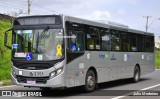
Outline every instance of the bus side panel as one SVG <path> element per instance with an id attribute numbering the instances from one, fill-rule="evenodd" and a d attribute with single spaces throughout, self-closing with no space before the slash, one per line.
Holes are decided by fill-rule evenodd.
<path id="1" fill-rule="evenodd" d="M 96 70 L 98 78 L 98 83 L 103 82 L 109 81 L 110 80 L 109 77 L 110 77 L 109 74 L 110 73 L 109 68 L 109 61 L 108 63 L 109 57 L 109 53 L 107 52 L 91 51 L 86 51 L 84 55 L 79 57 L 75 59 L 69 63 L 67 64 L 66 68 L 67 74 L 66 78 L 67 77 L 66 83 L 67 81 L 67 87 L 78 86 L 83 85 L 85 84 L 85 80 L 86 74 L 88 70 L 90 67 L 94 67 Z M 107 54 L 106 58 L 102 55 Z M 70 79 L 68 79 L 69 76 Z M 115 74 L 118 72 L 114 73 Z M 102 56 L 100 56 L 101 54 Z M 115 70 L 114 68 L 113 70 Z M 71 76 L 73 77 L 70 77 Z"/>
<path id="2" fill-rule="evenodd" d="M 110 80 L 115 80 L 119 79 L 123 77 L 125 77 L 125 72 L 122 72 L 124 71 L 120 69 L 123 67 L 123 61 L 122 56 L 120 52 L 110 52 L 110 67 L 111 71 L 110 74 Z"/>
<path id="3" fill-rule="evenodd" d="M 134 71 L 134 69 L 137 63 L 138 64 L 140 65 L 140 59 L 141 61 L 139 54 L 140 53 L 134 52 L 126 52 L 128 53 L 124 53 L 125 64 L 124 64 L 126 68 L 126 72 L 127 78 L 129 78 L 133 77 Z M 126 58 L 126 59 L 125 60 L 125 58 Z"/>
<path id="4" fill-rule="evenodd" d="M 77 86 L 84 85 L 86 72 L 87 72 L 87 68 L 88 68 L 86 64 L 86 59 L 87 59 L 85 54 L 81 56 L 76 58 L 72 61 L 67 64 L 66 67 L 66 72 L 67 70 L 66 74 L 66 78 L 68 79 L 66 79 L 67 87 L 72 87 Z"/>
<path id="5" fill-rule="evenodd" d="M 144 52 L 140 54 L 141 56 L 141 75 L 147 74 L 153 72 L 155 70 L 154 63 L 155 65 L 154 61 L 155 63 L 155 58 L 154 53 L 144 53 Z"/>
<path id="6" fill-rule="evenodd" d="M 99 80 L 96 82 L 100 83 L 103 82 L 110 81 L 110 76 L 109 72 L 110 74 L 109 63 L 109 59 L 110 53 L 106 51 L 107 52 L 101 51 L 102 52 L 98 51 L 86 51 L 86 56 L 90 56 L 86 58 L 88 59 L 84 60 L 87 62 L 85 62 L 87 66 L 87 68 L 94 67 L 96 69 L 98 78 L 97 80 Z"/>

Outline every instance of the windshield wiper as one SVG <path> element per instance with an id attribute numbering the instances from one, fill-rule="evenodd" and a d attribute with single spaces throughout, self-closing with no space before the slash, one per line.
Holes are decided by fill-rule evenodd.
<path id="1" fill-rule="evenodd" d="M 44 39 L 46 34 L 45 33 L 49 30 L 49 26 L 47 25 L 44 29 L 40 36 L 38 37 L 42 39 L 43 37 Z"/>
<path id="2" fill-rule="evenodd" d="M 41 34 L 40 36 L 38 31 L 38 35 L 36 43 L 36 50 L 37 48 L 36 52 L 38 53 L 38 46 L 39 38 L 43 38 L 42 37 L 44 38 L 46 34 L 44 33 L 49 30 L 49 26 L 47 25 L 40 34 Z"/>

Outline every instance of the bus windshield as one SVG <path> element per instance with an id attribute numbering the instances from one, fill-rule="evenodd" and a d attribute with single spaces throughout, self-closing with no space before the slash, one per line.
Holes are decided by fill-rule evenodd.
<path id="1" fill-rule="evenodd" d="M 64 49 L 64 43 L 63 38 L 57 38 L 63 36 L 63 30 L 61 29 L 51 29 L 47 28 L 49 29 L 41 29 L 23 30 L 13 30 L 13 39 L 12 52 L 13 50 L 12 56 L 13 58 L 17 58 L 19 59 L 23 58 L 27 59 L 27 55 L 29 55 L 31 58 L 27 60 L 54 60 L 62 58 L 64 54 L 63 55 Z"/>

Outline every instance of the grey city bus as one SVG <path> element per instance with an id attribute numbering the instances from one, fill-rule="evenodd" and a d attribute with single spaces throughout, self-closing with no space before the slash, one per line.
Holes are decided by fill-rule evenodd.
<path id="1" fill-rule="evenodd" d="M 94 91 L 98 83 L 106 82 L 120 79 L 124 79 L 131 78 L 133 82 L 137 82 L 140 80 L 140 76 L 149 73 L 153 72 L 155 69 L 154 65 L 155 60 L 154 47 L 154 34 L 137 30 L 131 29 L 127 26 L 110 22 L 106 23 L 93 21 L 62 15 L 40 15 L 38 16 L 26 16 L 15 18 L 14 22 L 13 27 L 5 32 L 5 36 L 4 43 L 6 47 L 11 49 L 11 65 L 11 75 L 12 83 L 18 85 L 29 87 L 38 87 L 43 89 L 50 88 L 66 88 L 78 86 L 83 86 L 86 91 L 89 92 Z M 8 35 L 12 35 L 12 40 L 7 39 Z"/>

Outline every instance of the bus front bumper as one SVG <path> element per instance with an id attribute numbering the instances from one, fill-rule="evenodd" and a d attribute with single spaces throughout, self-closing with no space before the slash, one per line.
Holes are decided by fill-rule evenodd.
<path id="1" fill-rule="evenodd" d="M 21 86 L 30 87 L 40 87 L 38 88 L 42 87 L 55 88 L 65 87 L 64 75 L 64 71 L 63 73 L 53 78 L 47 80 L 46 83 L 42 84 L 38 83 L 31 84 L 25 83 L 19 83 L 16 77 L 11 73 L 11 78 L 12 84 Z"/>

